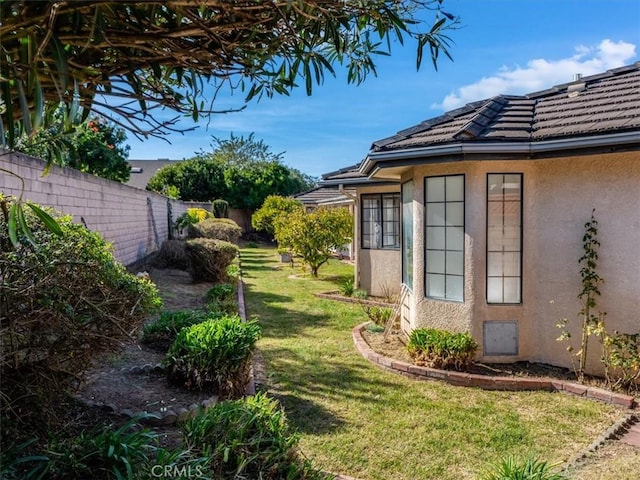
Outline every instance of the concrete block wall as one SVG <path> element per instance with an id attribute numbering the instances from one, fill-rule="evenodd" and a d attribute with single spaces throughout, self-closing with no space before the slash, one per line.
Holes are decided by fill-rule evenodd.
<path id="1" fill-rule="evenodd" d="M 100 232 L 104 238 L 113 245 L 116 258 L 123 264 L 128 265 L 140 260 L 150 253 L 158 249 L 169 233 L 169 209 L 174 220 L 190 206 L 184 202 L 168 199 L 167 197 L 84 173 L 70 168 L 52 166 L 47 176 L 42 176 L 45 166 L 45 161 L 19 153 L 4 152 L 0 148 L 0 168 L 20 176 L 24 181 L 23 199 L 46 206 L 62 213 L 72 215 L 75 221 L 84 223 L 90 230 Z M 22 183 L 19 178 L 0 169 L 0 191 L 5 195 L 20 196 Z"/>

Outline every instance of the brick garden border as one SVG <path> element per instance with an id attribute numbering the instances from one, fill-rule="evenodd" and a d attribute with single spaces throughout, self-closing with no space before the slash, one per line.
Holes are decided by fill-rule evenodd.
<path id="1" fill-rule="evenodd" d="M 362 331 L 370 322 L 365 322 L 355 327 L 352 331 L 352 336 L 356 348 L 363 357 L 381 369 L 402 375 L 406 377 L 421 380 L 441 380 L 453 385 L 460 386 L 476 387 L 488 390 L 504 390 L 511 391 L 542 390 L 552 392 L 556 391 L 592 399 L 632 409 L 637 405 L 634 397 L 568 381 L 538 377 L 510 377 L 490 376 L 438 369 L 410 364 L 406 362 L 389 358 L 374 351 L 363 338 Z"/>

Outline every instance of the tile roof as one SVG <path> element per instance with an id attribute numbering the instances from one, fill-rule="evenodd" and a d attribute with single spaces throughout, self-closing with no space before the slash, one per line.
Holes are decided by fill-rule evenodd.
<path id="1" fill-rule="evenodd" d="M 338 186 L 334 187 L 318 187 L 306 192 L 295 195 L 293 198 L 300 201 L 304 204 L 313 205 L 343 203 L 350 203 L 353 201 L 348 196 L 339 191 Z M 346 189 L 346 192 L 352 195 L 355 194 L 355 190 L 350 189 Z"/>
<path id="2" fill-rule="evenodd" d="M 355 164 L 357 165 L 352 165 L 333 172 L 326 173 L 322 175 L 322 181 L 329 181 L 333 180 L 350 179 L 365 178 L 367 177 L 359 172 L 359 168 L 360 164 Z"/>
<path id="3" fill-rule="evenodd" d="M 640 130 L 640 62 L 581 79 L 542 91 L 520 96 L 500 95 L 490 99 L 472 103 L 399 132 L 393 136 L 374 142 L 371 153 L 467 142 L 533 142 Z"/>

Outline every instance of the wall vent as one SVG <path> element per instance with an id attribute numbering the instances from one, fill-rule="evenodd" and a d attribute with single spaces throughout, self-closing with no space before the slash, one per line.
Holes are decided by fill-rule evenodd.
<path id="1" fill-rule="evenodd" d="M 518 323 L 515 321 L 485 321 L 483 324 L 483 352 L 484 356 L 511 356 L 518 355 L 519 351 L 518 336 Z"/>

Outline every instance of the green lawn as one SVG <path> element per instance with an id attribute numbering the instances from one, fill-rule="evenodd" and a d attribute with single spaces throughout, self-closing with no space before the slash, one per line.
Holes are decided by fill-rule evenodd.
<path id="1" fill-rule="evenodd" d="M 353 267 L 336 261 L 320 268 L 320 279 L 290 278 L 301 271 L 279 263 L 274 249 L 242 249 L 242 267 L 246 288 L 247 315 L 257 317 L 264 331 L 258 347 L 264 359 L 269 392 L 284 404 L 290 423 L 302 434 L 300 444 L 303 452 L 326 470 L 369 480 L 472 479 L 488 465 L 509 454 L 521 456 L 534 453 L 553 463 L 567 460 L 590 443 L 622 414 L 621 410 L 608 405 L 555 393 L 539 392 L 491 392 L 473 388 L 455 387 L 443 383 L 414 381 L 378 369 L 361 357 L 353 347 L 351 328 L 367 319 L 359 306 L 316 298 L 314 292 L 333 290 L 352 274 Z"/>

